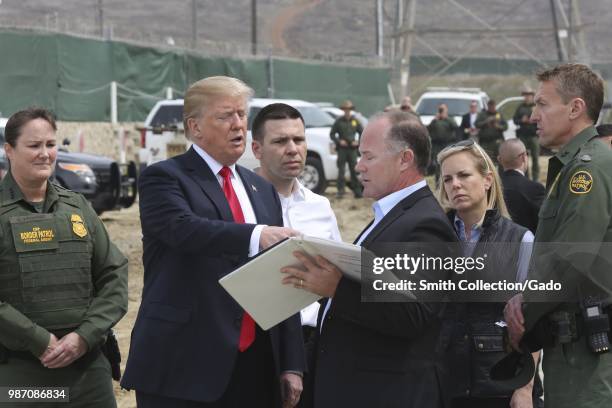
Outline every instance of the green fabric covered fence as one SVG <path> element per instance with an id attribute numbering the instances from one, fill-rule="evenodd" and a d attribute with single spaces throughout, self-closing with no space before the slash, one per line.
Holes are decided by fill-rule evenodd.
<path id="1" fill-rule="evenodd" d="M 369 114 L 381 109 L 388 104 L 387 87 L 390 77 L 389 68 L 363 68 L 320 63 L 315 64 L 281 59 L 247 59 L 206 57 L 172 49 L 165 50 L 112 41 L 103 41 L 66 35 L 0 30 L 0 112 L 4 117 L 29 105 L 40 105 L 54 110 L 61 121 L 108 121 L 110 117 L 110 83 L 115 80 L 118 85 L 118 121 L 143 121 L 147 113 L 156 101 L 165 98 L 166 87 L 175 89 L 175 97 L 180 97 L 189 84 L 204 77 L 214 75 L 229 75 L 242 79 L 254 89 L 258 97 L 290 98 L 338 103 L 345 99 L 352 99 L 362 112 Z"/>

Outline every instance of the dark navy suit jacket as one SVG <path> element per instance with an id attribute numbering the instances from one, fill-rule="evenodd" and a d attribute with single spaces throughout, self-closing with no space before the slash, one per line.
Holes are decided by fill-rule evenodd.
<path id="1" fill-rule="evenodd" d="M 384 407 L 430 408 L 443 406 L 445 397 L 444 392 L 446 375 L 436 348 L 439 341 L 441 304 L 409 302 L 361 302 L 361 285 L 344 277 L 339 282 L 330 308 L 324 319 L 322 330 L 316 340 L 316 351 L 314 356 L 314 390 L 306 390 L 305 400 L 313 397 L 307 394 L 314 392 L 314 408 L 352 407 L 357 408 Z M 456 233 L 428 187 L 423 187 L 402 200 L 373 229 L 361 244 L 365 249 L 382 242 L 443 243 L 457 241 Z"/>
<path id="2" fill-rule="evenodd" d="M 545 187 L 540 183 L 533 181 L 514 170 L 508 170 L 501 173 L 501 178 L 504 190 L 504 196 L 507 207 L 513 221 L 529 229 L 535 234 L 538 222 L 538 214 L 546 193 Z"/>
<path id="3" fill-rule="evenodd" d="M 229 206 L 219 182 L 204 160 L 192 148 L 186 153 L 150 166 L 143 172 L 139 182 L 140 209 L 143 237 L 144 286 L 141 305 L 132 334 L 130 351 L 124 376 L 121 384 L 125 388 L 167 397 L 206 402 L 218 400 L 227 388 L 238 352 L 238 342 L 243 310 L 218 283 L 219 279 L 247 261 L 251 233 L 256 225 L 235 223 Z M 304 371 L 305 366 L 302 335 L 299 314 L 269 330 L 277 373 L 288 370 Z M 235 166 L 248 194 L 259 224 L 282 226 L 281 208 L 277 193 L 271 185 L 252 172 L 240 166 Z"/>

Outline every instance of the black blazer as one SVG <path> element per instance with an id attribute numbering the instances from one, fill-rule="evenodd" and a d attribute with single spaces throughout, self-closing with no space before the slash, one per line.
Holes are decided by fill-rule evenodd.
<path id="1" fill-rule="evenodd" d="M 533 181 L 514 170 L 507 170 L 502 173 L 501 177 L 504 190 L 504 195 L 505 201 L 512 219 L 516 223 L 525 227 L 535 233 L 538 222 L 538 215 L 540 207 L 546 195 L 545 187 L 540 183 Z"/>
<path id="2" fill-rule="evenodd" d="M 186 153 L 148 167 L 139 179 L 139 198 L 144 250 L 144 285 L 141 304 L 132 334 L 130 351 L 121 387 L 165 397 L 206 402 L 218 400 L 228 385 L 238 352 L 238 342 L 243 310 L 219 284 L 218 280 L 247 260 L 250 238 L 254 225 L 234 223 L 231 211 L 218 180 L 203 159 L 192 148 Z M 295 315 L 269 331 L 277 372 L 289 370 L 304 371 L 305 365 L 302 335 L 299 315 Z M 278 196 L 272 185 L 247 169 L 237 166 L 237 171 L 243 182 L 259 224 L 282 226 L 282 215 Z"/>
<path id="3" fill-rule="evenodd" d="M 325 319 L 316 346 L 314 382 L 314 408 L 350 407 L 354 408 L 388 407 L 417 408 L 442 406 L 442 370 L 436 352 L 440 326 L 439 314 L 442 304 L 430 304 L 411 302 L 385 303 L 362 303 L 360 284 L 342 277 Z M 428 187 L 423 187 L 397 204 L 370 233 L 362 243 L 364 247 L 381 242 L 453 242 L 457 240 L 454 230 Z"/>
<path id="4" fill-rule="evenodd" d="M 468 130 L 471 128 L 470 123 L 470 114 L 469 112 L 465 114 L 462 117 L 461 123 L 459 129 L 459 135 L 458 139 L 460 140 L 464 140 L 468 138 L 470 133 L 466 133 L 466 129 Z M 478 114 L 477 112 L 476 117 Z"/>

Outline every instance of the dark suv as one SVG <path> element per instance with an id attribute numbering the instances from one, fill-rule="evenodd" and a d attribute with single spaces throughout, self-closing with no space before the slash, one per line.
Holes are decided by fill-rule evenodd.
<path id="1" fill-rule="evenodd" d="M 136 179 L 136 166 L 133 161 L 122 165 L 107 157 L 81 153 L 69 153 L 66 148 L 69 143 L 66 139 L 63 146 L 58 149 L 54 179 L 61 185 L 73 191 L 83 194 L 91 203 L 93 208 L 98 214 L 110 210 L 130 207 L 134 202 L 137 194 Z M 0 180 L 8 170 L 8 160 L 4 151 L 4 128 L 5 120 L 0 119 Z"/>

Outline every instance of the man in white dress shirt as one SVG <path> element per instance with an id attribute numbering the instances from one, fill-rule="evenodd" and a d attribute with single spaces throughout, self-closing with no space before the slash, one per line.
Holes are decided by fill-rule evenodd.
<path id="1" fill-rule="evenodd" d="M 260 162 L 261 167 L 255 171 L 274 186 L 279 194 L 282 208 L 283 224 L 306 235 L 333 240 L 342 241 L 335 216 L 328 199 L 311 191 L 303 186 L 297 178 L 304 169 L 307 153 L 304 120 L 299 111 L 291 106 L 283 103 L 274 103 L 263 108 L 254 119 L 252 127 L 253 140 L 252 147 L 254 155 Z M 302 326 L 316 327 L 319 303 L 315 302 L 301 312 Z"/>

